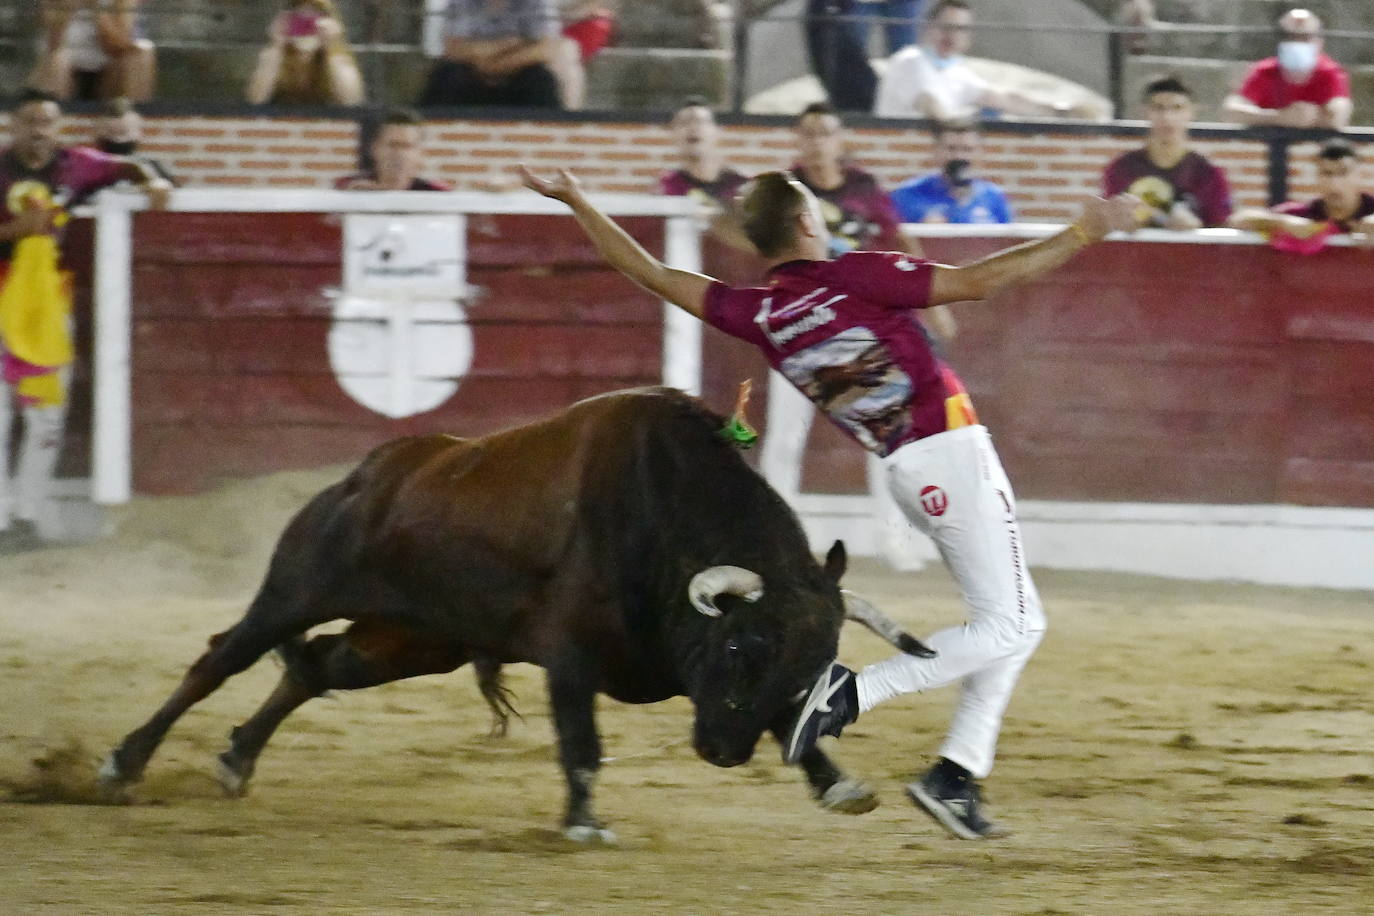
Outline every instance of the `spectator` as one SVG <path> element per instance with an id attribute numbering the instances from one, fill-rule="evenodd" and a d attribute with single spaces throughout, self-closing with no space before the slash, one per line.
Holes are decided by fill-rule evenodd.
<path id="1" fill-rule="evenodd" d="M 859 18 L 855 25 L 856 39 L 861 47 L 867 48 L 869 44 L 870 25 L 878 24 L 880 33 L 883 37 L 883 55 L 887 56 L 917 42 L 919 35 L 919 25 L 926 0 L 859 0 L 854 11 Z"/>
<path id="2" fill-rule="evenodd" d="M 1199 153 L 1189 148 L 1188 135 L 1189 125 L 1196 113 L 1190 90 L 1178 79 L 1172 76 L 1155 79 L 1146 86 L 1143 95 L 1150 126 L 1144 147 L 1124 154 L 1112 161 L 1103 172 L 1103 193 L 1109 197 L 1126 191 L 1143 201 L 1142 225 L 1178 230 L 1225 226 L 1231 211 L 1230 191 L 1225 173 Z"/>
<path id="3" fill-rule="evenodd" d="M 686 100 L 673 115 L 669 125 L 678 150 L 679 167 L 661 176 L 659 189 L 662 194 L 676 196 L 693 196 L 727 211 L 739 190 L 749 178 L 726 164 L 719 148 L 719 129 L 712 111 L 702 98 L 693 97 Z"/>
<path id="4" fill-rule="evenodd" d="M 799 156 L 792 168 L 794 174 L 820 201 L 824 218 L 831 235 L 831 257 L 853 250 L 902 250 L 903 242 L 898 226 L 900 221 L 891 201 L 872 174 L 849 163 L 846 156 L 845 141 L 841 120 L 833 108 L 825 103 L 814 103 L 803 110 L 796 123 L 795 130 Z"/>
<path id="5" fill-rule="evenodd" d="M 256 67 L 248 81 L 245 94 L 249 103 L 358 105 L 364 98 L 363 81 L 333 0 L 287 0 L 284 9 L 274 17 L 268 29 L 269 44 L 259 53 Z"/>
<path id="6" fill-rule="evenodd" d="M 616 28 L 615 11 L 603 0 L 564 0 L 560 11 L 563 25 L 551 66 L 558 81 L 563 109 L 568 110 L 582 110 L 585 105 L 587 64 L 611 42 Z"/>
<path id="7" fill-rule="evenodd" d="M 178 184 L 168 170 L 157 159 L 137 153 L 143 134 L 143 118 L 129 99 L 120 97 L 112 100 L 102 106 L 96 125 L 96 133 L 93 146 L 98 150 L 113 155 L 132 158 L 152 169 L 157 175 L 173 185 Z"/>
<path id="8" fill-rule="evenodd" d="M 974 177 L 981 153 L 980 132 L 973 122 L 937 123 L 933 130 L 936 170 L 926 175 L 911 179 L 898 186 L 891 196 L 902 222 L 949 223 L 965 224 L 1009 223 L 1015 221 L 1005 191 L 992 182 Z"/>
<path id="9" fill-rule="evenodd" d="M 358 173 L 340 178 L 334 184 L 338 190 L 397 190 L 442 191 L 453 190 L 450 183 L 420 177 L 424 161 L 423 142 L 423 122 L 419 114 L 409 109 L 395 108 L 384 113 L 379 121 L 364 126 L 362 133 L 365 155 L 360 157 L 362 168 Z"/>
<path id="10" fill-rule="evenodd" d="M 1319 197 L 1309 202 L 1288 202 L 1271 209 L 1242 209 L 1231 218 L 1231 225 L 1236 228 L 1272 235 L 1286 236 L 1300 240 L 1313 239 L 1339 233 L 1357 233 L 1366 239 L 1374 233 L 1374 195 L 1361 191 L 1360 161 L 1356 150 L 1345 140 L 1333 139 L 1322 145 L 1317 154 L 1317 181 Z"/>
<path id="11" fill-rule="evenodd" d="M 867 112 L 872 111 L 877 83 L 877 77 L 868 58 L 866 44 L 860 41 L 855 19 L 861 0 L 808 0 L 804 20 L 806 40 L 812 69 L 825 92 L 830 105 L 837 110 Z"/>
<path id="12" fill-rule="evenodd" d="M 1348 75 L 1342 67 L 1324 54 L 1320 19 L 1307 9 L 1293 9 L 1279 20 L 1280 36 L 1276 56 L 1258 62 L 1251 67 L 1238 92 L 1225 99 L 1224 110 L 1231 119 L 1252 126 L 1273 125 L 1297 128 L 1323 128 L 1342 129 L 1349 125 L 1352 108 Z"/>
<path id="13" fill-rule="evenodd" d="M 971 120 L 986 109 L 1026 116 L 1066 116 L 1074 113 L 1074 107 L 1065 102 L 1043 102 L 1017 90 L 995 88 L 980 76 L 966 62 L 964 57 L 971 45 L 973 15 L 968 0 L 938 0 L 932 8 L 924 47 L 910 45 L 891 56 L 877 88 L 874 113 L 881 117 L 930 118 L 939 121 Z"/>
<path id="14" fill-rule="evenodd" d="M 29 89 L 21 94 L 9 117 L 12 146 L 0 152 L 0 198 L 6 205 L 0 229 L 0 406 L 0 532 L 19 520 L 30 539 L 43 533 L 33 525 L 42 520 L 65 423 L 66 388 L 73 351 L 70 332 L 70 276 L 59 273 L 58 242 L 70 208 L 98 190 L 126 179 L 140 182 L 154 207 L 165 206 L 170 185 L 142 163 L 82 147 L 62 148 L 57 141 L 62 113 L 55 95 Z M 15 486 L 11 490 L 9 470 L 10 438 L 15 404 L 22 410 L 23 428 Z"/>
<path id="15" fill-rule="evenodd" d="M 431 71 L 419 103 L 423 106 L 505 106 L 559 109 L 561 105 L 558 82 L 551 68 L 557 49 L 560 23 L 552 0 L 450 0 L 444 22 L 444 56 Z"/>
<path id="16" fill-rule="evenodd" d="M 37 65 L 28 82 L 35 88 L 50 93 L 60 100 L 95 100 L 126 97 L 136 101 L 145 101 L 152 97 L 156 76 L 155 48 L 145 35 L 139 9 L 141 0 L 41 0 L 42 38 Z"/>

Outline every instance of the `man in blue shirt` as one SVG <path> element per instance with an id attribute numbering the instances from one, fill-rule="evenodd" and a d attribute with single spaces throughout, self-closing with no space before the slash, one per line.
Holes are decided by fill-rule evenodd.
<path id="1" fill-rule="evenodd" d="M 1004 190 L 991 182 L 973 177 L 972 173 L 981 152 L 980 136 L 977 127 L 969 122 L 937 123 L 933 131 L 937 171 L 903 182 L 890 196 L 903 222 L 918 223 L 1011 223 L 1013 215 Z"/>

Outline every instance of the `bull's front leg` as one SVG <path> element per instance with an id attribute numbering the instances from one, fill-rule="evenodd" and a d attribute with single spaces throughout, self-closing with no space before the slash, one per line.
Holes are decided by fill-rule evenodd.
<path id="1" fill-rule="evenodd" d="M 823 808 L 840 813 L 857 815 L 869 812 L 876 808 L 880 802 L 876 794 L 863 782 L 848 776 L 818 747 L 813 746 L 798 762 L 806 777 L 814 797 Z M 771 732 L 780 744 L 784 746 L 790 731 L 790 722 L 772 727 Z"/>
<path id="2" fill-rule="evenodd" d="M 601 760 L 601 744 L 595 721 L 595 701 L 596 691 L 593 665 L 579 653 L 570 653 L 548 669 L 547 681 L 559 749 L 559 755 L 568 788 L 567 808 L 563 823 L 564 837 L 582 843 L 596 841 L 614 843 L 617 837 L 593 815 L 592 795 Z"/>

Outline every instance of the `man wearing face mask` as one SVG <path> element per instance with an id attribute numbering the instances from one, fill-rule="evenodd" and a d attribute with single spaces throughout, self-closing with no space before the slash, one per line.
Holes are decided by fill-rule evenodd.
<path id="1" fill-rule="evenodd" d="M 1279 20 L 1280 37 L 1276 56 L 1256 63 L 1249 71 L 1238 92 L 1227 98 L 1223 108 L 1230 119 L 1251 126 L 1272 126 L 1343 129 L 1349 124 L 1352 107 L 1348 75 L 1342 67 L 1322 52 L 1321 20 L 1306 9 L 1293 9 Z"/>
<path id="2" fill-rule="evenodd" d="M 1073 106 L 1064 102 L 1042 101 L 1015 90 L 993 87 L 967 64 L 964 56 L 971 46 L 973 14 L 968 0 L 939 0 L 932 7 L 927 27 L 923 32 L 923 46 L 911 45 L 891 56 L 877 89 L 873 112 L 880 117 L 923 118 L 945 121 L 973 119 L 985 108 L 1028 117 L 1061 117 L 1073 114 Z"/>
<path id="3" fill-rule="evenodd" d="M 890 196 L 903 222 L 926 222 L 968 224 L 1011 223 L 1014 218 L 1005 192 L 992 182 L 973 177 L 981 151 L 978 128 L 970 122 L 937 123 L 933 130 L 936 171 L 904 182 Z"/>
<path id="4" fill-rule="evenodd" d="M 175 185 L 176 181 L 168 170 L 157 160 L 138 152 L 143 133 L 143 118 L 129 99 L 121 97 L 112 100 L 102 105 L 96 127 L 95 148 L 110 155 L 133 158 L 153 170 L 158 176 Z"/>

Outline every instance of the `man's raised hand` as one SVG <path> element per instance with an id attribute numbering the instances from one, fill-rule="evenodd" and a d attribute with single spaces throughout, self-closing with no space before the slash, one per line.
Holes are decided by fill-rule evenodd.
<path id="1" fill-rule="evenodd" d="M 559 169 L 553 178 L 542 178 L 534 174 L 523 162 L 517 169 L 525 186 L 544 196 L 571 204 L 574 199 L 580 197 L 582 193 L 580 182 L 568 169 Z"/>
<path id="2" fill-rule="evenodd" d="M 1114 231 L 1129 232 L 1137 228 L 1136 210 L 1142 203 L 1139 198 L 1129 194 L 1119 194 L 1109 198 L 1092 197 L 1083 204 L 1076 222 L 1091 241 L 1099 241 Z"/>

